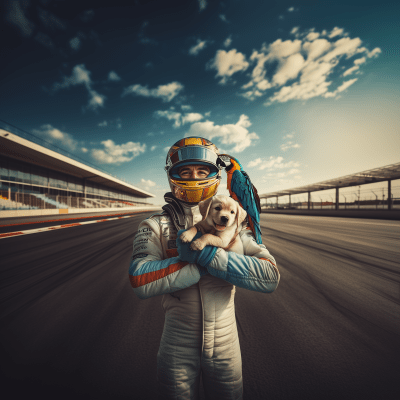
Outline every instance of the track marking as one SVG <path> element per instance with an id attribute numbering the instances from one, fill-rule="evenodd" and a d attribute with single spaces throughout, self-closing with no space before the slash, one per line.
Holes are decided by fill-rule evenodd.
<path id="1" fill-rule="evenodd" d="M 19 223 L 9 224 L 0 225 L 0 227 L 17 226 L 31 224 L 36 224 L 63 221 L 74 220 L 92 218 L 96 217 L 96 214 L 91 216 L 77 217 L 73 217 L 54 220 L 35 221 L 27 222 L 23 222 Z M 137 214 L 143 212 L 152 211 L 154 210 L 139 210 L 141 211 L 137 211 L 114 214 L 98 215 L 97 217 L 102 217 L 100 218 L 111 216 L 113 216 L 131 214 Z"/>
<path id="2" fill-rule="evenodd" d="M 109 221 L 114 220 L 134 217 L 138 214 L 146 211 L 141 211 L 132 215 L 124 216 L 120 216 L 112 218 L 97 220 L 78 223 L 66 224 L 42 228 L 20 231 L 5 233 L 0 234 L 0 239 L 4 239 L 17 236 L 37 233 L 73 227 L 90 224 Z"/>

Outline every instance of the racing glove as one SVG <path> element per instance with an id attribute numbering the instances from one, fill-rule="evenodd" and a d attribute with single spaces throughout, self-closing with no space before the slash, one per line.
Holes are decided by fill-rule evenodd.
<path id="1" fill-rule="evenodd" d="M 180 238 L 180 235 L 185 231 L 183 230 L 178 231 L 176 242 L 179 258 L 183 261 L 194 263 L 203 268 L 199 268 L 200 274 L 203 275 L 207 273 L 207 269 L 206 269 L 213 259 L 217 250 L 217 247 L 208 245 L 201 251 L 192 250 L 190 247 L 190 243 L 183 243 Z M 195 236 L 192 241 L 197 239 L 202 236 L 201 232 L 197 232 Z"/>

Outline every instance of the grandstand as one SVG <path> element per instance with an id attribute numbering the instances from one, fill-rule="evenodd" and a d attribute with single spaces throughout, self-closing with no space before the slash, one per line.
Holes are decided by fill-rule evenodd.
<path id="1" fill-rule="evenodd" d="M 41 215 L 45 214 L 116 210 L 126 210 L 152 208 L 148 201 L 153 195 L 103 171 L 98 167 L 90 164 L 65 151 L 19 129 L 9 125 L 0 124 L 0 217 L 16 215 Z"/>

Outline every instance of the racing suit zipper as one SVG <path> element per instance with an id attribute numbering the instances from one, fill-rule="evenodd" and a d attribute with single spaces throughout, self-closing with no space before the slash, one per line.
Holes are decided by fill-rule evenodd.
<path id="1" fill-rule="evenodd" d="M 202 294 L 200 286 L 200 281 L 196 284 L 198 285 L 200 297 L 202 310 L 202 339 L 201 354 L 201 358 L 203 354 L 204 342 L 204 310 Z"/>

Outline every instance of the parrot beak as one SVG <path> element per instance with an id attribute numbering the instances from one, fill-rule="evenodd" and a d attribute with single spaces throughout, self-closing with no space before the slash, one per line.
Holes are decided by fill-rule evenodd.
<path id="1" fill-rule="evenodd" d="M 219 168 L 220 165 L 223 169 L 224 167 L 225 169 L 226 165 L 224 161 L 222 161 L 222 159 L 218 157 L 216 163 Z"/>
<path id="2" fill-rule="evenodd" d="M 228 170 L 231 168 L 232 162 L 232 158 L 230 155 L 226 154 L 220 154 L 216 162 L 218 166 L 220 166 L 219 165 L 227 170 Z"/>

